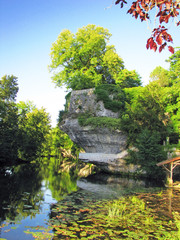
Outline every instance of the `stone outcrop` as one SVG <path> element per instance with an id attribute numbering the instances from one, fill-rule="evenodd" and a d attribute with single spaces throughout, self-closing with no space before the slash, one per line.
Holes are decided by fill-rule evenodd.
<path id="1" fill-rule="evenodd" d="M 104 170 L 110 172 L 118 173 L 123 172 L 127 173 L 130 172 L 135 172 L 140 167 L 131 165 L 127 165 L 124 159 L 127 155 L 127 137 L 124 133 L 119 130 L 114 130 L 106 128 L 108 127 L 94 128 L 90 125 L 86 126 L 80 126 L 78 120 L 78 116 L 84 113 L 88 113 L 95 117 L 103 117 L 118 118 L 118 113 L 114 113 L 114 112 L 105 108 L 102 101 L 97 101 L 94 93 L 94 89 L 88 89 L 84 90 L 72 91 L 70 103 L 69 107 L 68 112 L 61 123 L 60 129 L 69 135 L 73 142 L 77 143 L 78 145 L 84 149 L 85 153 L 81 153 L 79 157 L 83 160 L 89 162 L 94 163 L 99 166 Z M 123 155 L 125 152 L 126 151 L 126 155 Z"/>
<path id="2" fill-rule="evenodd" d="M 87 126 L 81 127 L 78 122 L 78 119 L 68 118 L 66 118 L 63 125 L 61 125 L 61 129 L 69 135 L 73 142 L 77 143 L 77 144 L 85 150 L 85 152 L 90 153 L 105 153 L 110 154 L 110 153 L 114 154 L 118 153 L 122 151 L 126 148 L 126 141 L 127 139 L 125 135 L 121 132 L 117 130 L 115 131 L 110 130 L 107 128 L 98 128 L 94 129 L 93 127 L 89 126 Z"/>
<path id="3" fill-rule="evenodd" d="M 118 113 L 115 113 L 110 110 L 104 108 L 104 105 L 102 101 L 97 102 L 95 94 L 93 93 L 94 89 L 87 89 L 83 90 L 72 91 L 71 95 L 71 99 L 69 108 L 68 113 L 63 121 L 60 126 L 61 130 L 62 130 L 69 135 L 73 142 L 77 143 L 80 146 L 88 153 L 110 153 L 115 154 L 123 151 L 126 147 L 127 136 L 117 129 L 113 131 L 107 128 L 98 128 L 94 129 L 93 127 L 89 126 L 85 126 L 83 127 L 79 125 L 78 120 L 78 116 L 83 113 L 88 113 L 95 117 L 105 117 L 118 118 Z"/>
<path id="4" fill-rule="evenodd" d="M 115 113 L 110 110 L 106 109 L 102 101 L 98 101 L 97 103 L 96 96 L 93 92 L 95 92 L 94 91 L 93 87 L 92 89 L 88 89 L 72 91 L 71 95 L 71 99 L 69 109 L 69 115 L 72 119 L 73 118 L 82 113 L 90 113 L 95 116 L 100 117 L 104 116 L 107 117 L 118 118 L 118 113 Z"/>
<path id="5" fill-rule="evenodd" d="M 79 158 L 85 162 L 92 163 L 96 165 L 101 168 L 104 172 L 118 174 L 124 173 L 125 174 L 132 174 L 136 173 L 144 176 L 145 172 L 142 172 L 141 167 L 140 165 L 128 164 L 127 164 L 125 159 L 128 157 L 128 152 L 129 151 L 125 150 L 120 153 L 116 154 L 112 154 L 94 153 L 80 153 Z"/>

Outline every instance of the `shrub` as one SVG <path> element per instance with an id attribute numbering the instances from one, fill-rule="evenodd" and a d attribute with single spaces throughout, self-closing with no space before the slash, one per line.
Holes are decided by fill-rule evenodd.
<path id="1" fill-rule="evenodd" d="M 163 146 L 159 144 L 160 139 L 160 135 L 156 132 L 151 132 L 147 129 L 144 129 L 139 135 L 134 145 L 138 150 L 137 152 L 133 151 L 130 151 L 131 159 L 130 161 L 136 164 L 140 164 L 142 168 L 146 172 L 146 176 L 150 178 L 161 178 L 161 179 L 165 177 L 165 172 L 159 167 L 156 164 L 161 161 L 166 160 L 167 156 L 165 150 L 164 152 Z"/>
<path id="2" fill-rule="evenodd" d="M 97 101 L 103 101 L 105 108 L 113 111 L 114 112 L 120 112 L 124 111 L 125 103 L 125 94 L 123 90 L 119 87 L 115 85 L 109 84 L 105 84 L 97 87 L 96 88 L 94 92 L 95 93 L 97 97 Z"/>
<path id="3" fill-rule="evenodd" d="M 85 126 L 89 125 L 93 127 L 94 128 L 108 128 L 113 130 L 118 129 L 120 129 L 120 119 L 116 119 L 108 117 L 93 117 L 86 114 L 82 114 L 78 119 L 79 123 L 81 126 Z"/>

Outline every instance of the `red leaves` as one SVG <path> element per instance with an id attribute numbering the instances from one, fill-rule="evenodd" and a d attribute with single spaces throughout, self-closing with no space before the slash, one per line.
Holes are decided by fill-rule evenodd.
<path id="1" fill-rule="evenodd" d="M 174 48 L 172 46 L 168 46 L 168 50 L 173 54 L 174 54 Z"/>
<path id="2" fill-rule="evenodd" d="M 152 37 L 147 40 L 146 48 L 149 49 L 149 48 L 155 51 L 157 50 L 157 45 Z"/>
<path id="3" fill-rule="evenodd" d="M 124 4 L 126 4 L 128 3 L 124 0 L 118 0 L 114 3 L 117 4 L 119 4 L 121 1 L 121 8 L 123 8 Z"/>
<path id="4" fill-rule="evenodd" d="M 163 26 L 160 25 L 159 28 L 155 28 L 152 33 L 152 37 L 150 37 L 147 41 L 147 43 L 146 48 L 149 49 L 149 48 L 154 50 L 155 52 L 157 49 L 158 44 L 159 46 L 159 52 L 160 52 L 164 49 L 167 44 L 167 42 L 173 42 L 171 35 L 167 33 L 167 29 Z M 174 48 L 172 46 L 168 46 L 168 50 L 172 53 L 174 53 Z"/>
<path id="5" fill-rule="evenodd" d="M 117 4 L 118 4 L 122 1 L 120 0 L 118 0 L 114 3 Z"/>
<path id="6" fill-rule="evenodd" d="M 156 41 L 158 44 L 158 45 L 162 45 L 163 39 L 162 40 L 162 35 L 160 33 L 158 36 L 157 34 Z"/>
<path id="7" fill-rule="evenodd" d="M 137 2 L 133 2 L 130 9 L 126 12 L 131 14 L 137 19 L 138 17 L 138 15 L 142 22 L 143 21 L 147 21 L 145 20 L 149 19 L 149 15 L 145 12 L 145 7 L 143 10 L 141 3 L 138 2 L 140 1 L 135 1 Z M 147 4 L 143 5 L 146 6 L 146 5 Z"/>
<path id="8" fill-rule="evenodd" d="M 166 42 L 159 47 L 159 52 L 160 52 L 164 49 L 167 44 Z"/>
<path id="9" fill-rule="evenodd" d="M 160 11 L 157 15 L 158 18 L 159 16 L 159 22 L 162 23 L 163 22 L 168 23 L 169 19 L 171 16 L 171 15 L 166 12 L 168 11 Z"/>
<path id="10" fill-rule="evenodd" d="M 167 33 L 167 29 L 163 26 L 160 24 L 166 23 L 164 24 L 168 24 L 170 19 L 178 18 L 180 6 L 179 0 L 134 0 L 134 1 L 131 6 L 127 12 L 137 19 L 139 17 L 141 21 L 145 21 L 150 18 L 148 13 L 155 8 L 157 8 L 158 12 L 155 18 L 159 19 L 160 26 L 159 27 L 154 29 L 152 33 L 152 37 L 147 40 L 147 46 L 146 44 L 147 49 L 153 49 L 155 52 L 159 46 L 159 52 L 161 52 L 166 46 L 168 42 L 173 42 L 171 35 Z M 124 0 L 116 0 L 115 4 L 120 4 L 122 9 L 123 5 L 128 3 Z M 173 47 L 169 46 L 168 47 L 169 50 L 172 54 L 174 51 Z M 178 21 L 176 25 L 178 26 L 180 25 L 180 21 Z"/>

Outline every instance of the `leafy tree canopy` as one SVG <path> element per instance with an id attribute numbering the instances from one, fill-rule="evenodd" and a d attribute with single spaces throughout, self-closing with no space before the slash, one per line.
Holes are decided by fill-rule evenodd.
<path id="1" fill-rule="evenodd" d="M 141 77 L 139 75 L 135 70 L 129 71 L 127 69 L 123 69 L 118 75 L 116 79 L 115 78 L 115 83 L 121 87 L 122 88 L 128 88 L 137 87 L 142 85 L 141 81 Z"/>
<path id="2" fill-rule="evenodd" d="M 46 139 L 50 131 L 50 118 L 48 113 L 46 113 L 45 109 L 41 108 L 42 109 L 38 109 L 31 103 L 26 103 L 22 102 L 19 104 L 20 112 L 22 112 L 19 116 L 19 125 L 18 123 L 19 131 L 20 140 L 19 138 L 20 145 L 19 148 L 19 156 L 23 159 L 28 159 L 39 156 L 42 154 L 44 149 L 43 146 L 46 142 Z M 24 110 L 24 112 L 21 111 Z"/>
<path id="3" fill-rule="evenodd" d="M 16 103 L 16 97 L 18 92 L 18 88 L 17 77 L 14 76 L 4 75 L 0 81 L 0 162 L 5 164 L 10 163 L 14 163 L 19 157 L 27 160 L 27 159 L 31 157 L 35 157 L 42 153 L 44 144 L 45 146 L 47 135 L 49 134 L 50 126 L 50 121 L 49 116 L 44 109 L 38 109 L 34 106 L 32 102 L 25 103 L 25 102 Z"/>
<path id="4" fill-rule="evenodd" d="M 153 132 L 145 128 L 142 131 L 138 136 L 135 143 L 135 147 L 139 150 L 137 151 L 130 151 L 131 159 L 132 157 L 131 161 L 137 164 L 140 164 L 142 168 L 146 173 L 146 177 L 151 177 L 159 179 L 160 177 L 164 178 L 164 173 L 156 164 L 161 161 L 167 158 L 167 156 L 164 150 L 163 149 L 162 145 L 159 144 L 160 138 L 160 137 L 157 131 Z"/>
<path id="5" fill-rule="evenodd" d="M 16 77 L 12 75 L 11 76 L 9 75 L 5 75 L 5 77 L 4 75 L 0 81 L 0 99 L 7 102 L 9 101 L 13 101 L 15 102 L 18 90 L 19 90 L 17 81 L 17 77 Z"/>
<path id="6" fill-rule="evenodd" d="M 13 161 L 17 156 L 18 142 L 17 144 L 18 127 L 17 106 L 16 108 L 15 100 L 17 95 L 18 89 L 17 78 L 14 76 L 4 75 L 0 81 L 0 161 L 2 162 Z"/>
<path id="7" fill-rule="evenodd" d="M 69 30 L 65 30 L 60 33 L 56 42 L 52 44 L 51 53 L 51 58 L 52 62 L 49 67 L 53 74 L 52 78 L 54 83 L 58 86 L 65 86 L 70 89 L 75 90 L 91 88 L 97 86 L 101 84 L 110 83 L 114 83 L 116 78 L 121 70 L 124 69 L 124 64 L 122 59 L 117 54 L 113 45 L 107 45 L 111 35 L 108 30 L 102 27 L 93 25 L 88 25 L 79 29 L 76 34 L 71 33 Z"/>
<path id="8" fill-rule="evenodd" d="M 169 73 L 168 70 L 165 69 L 160 66 L 156 67 L 151 73 L 150 76 L 150 80 L 154 82 L 155 80 L 156 82 L 159 86 L 160 86 L 164 87 L 169 85 L 170 83 Z"/>
<path id="9" fill-rule="evenodd" d="M 33 103 L 34 102 L 29 101 L 25 102 L 24 101 L 20 101 L 18 104 L 17 102 L 18 112 L 22 117 L 22 114 L 25 118 L 25 116 L 28 112 L 32 112 L 36 107 Z"/>
<path id="10" fill-rule="evenodd" d="M 165 137 L 170 137 L 171 142 L 176 144 L 180 135 L 180 81 L 179 77 L 180 50 L 177 50 L 169 59 L 170 66 L 169 70 L 166 70 L 161 67 L 157 67 L 150 75 L 152 81 L 148 85 L 144 87 L 128 88 L 124 89 L 126 97 L 125 109 L 122 116 L 121 123 L 122 130 L 127 132 L 131 143 L 137 139 L 137 137 L 142 131 L 146 127 L 148 130 L 158 132 L 161 139 L 161 142 L 167 138 Z"/>
<path id="11" fill-rule="evenodd" d="M 151 74 L 152 77 L 155 72 L 156 74 L 157 80 L 150 83 L 150 85 L 156 85 L 160 83 L 161 83 L 160 86 L 163 87 L 164 85 L 164 88 L 157 88 L 156 95 L 158 94 L 159 95 L 158 100 L 163 106 L 165 113 L 170 119 L 173 125 L 173 128 L 176 133 L 180 135 L 180 52 L 179 47 L 176 52 L 166 61 L 170 63 L 170 67 L 168 71 L 160 67 L 155 69 Z M 157 69 L 159 69 L 162 71 L 157 72 Z"/>
<path id="12" fill-rule="evenodd" d="M 166 61 L 170 63 L 170 70 L 169 68 L 170 74 L 170 78 L 176 82 L 176 83 L 180 82 L 180 49 L 178 46 L 177 51 Z"/>

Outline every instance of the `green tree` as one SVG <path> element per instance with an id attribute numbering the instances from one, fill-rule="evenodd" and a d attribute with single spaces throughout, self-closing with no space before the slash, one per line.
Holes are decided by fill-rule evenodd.
<path id="1" fill-rule="evenodd" d="M 179 137 L 180 139 L 180 89 L 180 82 L 177 84 L 176 84 L 169 88 L 166 88 L 164 91 L 164 95 L 162 98 L 164 102 L 166 114 L 167 115 L 169 116 L 171 123 L 172 121 L 173 128 L 171 134 L 176 133 L 175 135 L 179 135 L 176 137 L 174 136 L 175 140 L 176 143 Z"/>
<path id="2" fill-rule="evenodd" d="M 122 69 L 124 70 L 120 71 L 116 79 L 115 78 L 115 83 L 121 87 L 122 88 L 128 88 L 137 87 L 142 85 L 140 76 L 139 75 L 135 70 L 131 71 L 126 70 L 128 69 Z"/>
<path id="3" fill-rule="evenodd" d="M 177 51 L 166 61 L 170 63 L 169 74 L 169 78 L 171 79 L 172 85 L 170 88 L 166 89 L 166 94 L 164 94 L 163 98 L 166 103 L 166 112 L 170 115 L 173 126 L 175 131 L 179 136 L 180 139 L 180 48 L 177 48 Z"/>
<path id="4" fill-rule="evenodd" d="M 157 84 L 161 87 L 169 86 L 171 82 L 169 76 L 169 71 L 165 69 L 160 66 L 156 67 L 152 72 L 151 71 L 150 78 L 151 83 L 152 81 L 156 81 Z"/>
<path id="5" fill-rule="evenodd" d="M 143 88 L 141 87 L 137 88 L 127 89 L 125 91 L 127 95 L 127 100 L 125 110 L 121 120 L 121 129 L 128 133 L 130 143 L 133 143 L 141 132 L 145 128 L 153 132 L 154 131 L 159 133 L 161 137 L 161 141 L 165 140 L 168 135 L 169 127 L 169 119 L 165 112 L 164 106 L 161 101 L 162 93 L 161 95 L 162 89 L 157 86 L 159 85 L 149 85 Z"/>
<path id="6" fill-rule="evenodd" d="M 105 83 L 114 83 L 117 76 L 120 71 L 124 68 L 124 64 L 122 59 L 117 54 L 113 45 L 107 45 L 111 35 L 108 30 L 102 27 L 93 25 L 88 25 L 80 29 L 74 34 L 67 30 L 62 31 L 58 37 L 57 41 L 52 45 L 51 52 L 51 58 L 52 62 L 49 68 L 53 73 L 53 82 L 58 86 L 62 86 L 64 85 L 68 88 L 74 90 L 91 88 L 99 85 Z"/>
<path id="7" fill-rule="evenodd" d="M 16 77 L 12 75 L 11 76 L 9 75 L 5 75 L 5 77 L 4 75 L 0 81 L 0 97 L 1 97 L 0 99 L 4 101 L 5 102 L 15 102 L 16 100 L 17 95 L 19 88 L 18 89 L 17 77 Z"/>
<path id="8" fill-rule="evenodd" d="M 158 132 L 161 138 L 161 142 L 167 138 L 165 137 L 170 137 L 170 143 L 178 143 L 178 137 L 180 134 L 180 70 L 180 49 L 176 52 L 170 57 L 168 61 L 170 64 L 169 70 L 166 70 L 158 66 L 150 75 L 152 81 L 148 85 L 144 87 L 132 88 L 128 88 L 124 89 L 126 96 L 126 101 L 125 110 L 122 116 L 121 123 L 121 128 L 128 133 L 130 142 L 133 143 L 146 126 L 147 130 Z"/>
<path id="9" fill-rule="evenodd" d="M 180 135 L 180 50 L 178 50 L 166 61 L 170 63 L 170 67 L 168 71 L 160 67 L 158 67 L 152 72 L 150 76 L 153 81 L 148 86 L 157 90 L 152 92 L 154 96 L 163 107 L 165 115 L 167 116 L 172 125 L 171 131 L 169 132 L 169 136 L 171 136 L 172 142 L 177 142 L 178 137 L 177 134 Z"/>
<path id="10" fill-rule="evenodd" d="M 180 82 L 180 48 L 177 48 L 177 51 L 167 60 L 166 61 L 170 63 L 170 70 L 169 68 L 170 73 L 169 75 L 173 82 Z"/>
<path id="11" fill-rule="evenodd" d="M 146 173 L 146 176 L 152 178 L 157 178 L 157 179 L 166 177 L 164 172 L 163 172 L 161 168 L 157 167 L 157 163 L 162 161 L 166 159 L 167 157 L 162 145 L 160 143 L 160 136 L 158 132 L 152 132 L 145 128 L 138 136 L 134 145 L 139 150 L 134 152 L 130 151 L 132 157 L 131 161 L 133 161 L 133 163 L 140 164 L 142 168 Z"/>
<path id="12" fill-rule="evenodd" d="M 3 162 L 12 162 L 17 158 L 18 140 L 17 142 L 18 136 L 18 113 L 15 101 L 16 99 L 17 94 L 18 90 L 17 78 L 14 76 L 4 75 L 0 81 L 0 161 Z"/>
<path id="13" fill-rule="evenodd" d="M 38 109 L 34 106 L 28 103 L 27 106 L 22 101 L 18 106 L 21 113 L 19 116 L 19 132 L 20 140 L 19 151 L 19 155 L 22 159 L 26 159 L 26 160 L 34 158 L 39 156 L 44 153 L 43 152 L 46 146 L 46 143 L 47 139 L 50 129 L 50 120 L 49 115 L 43 108 L 39 109 Z"/>
<path id="14" fill-rule="evenodd" d="M 57 125 L 55 128 L 51 129 L 48 139 L 49 144 L 49 150 L 50 150 L 47 154 L 48 156 L 48 154 L 52 156 L 56 156 L 60 154 L 61 152 L 60 150 L 62 149 L 67 151 L 68 152 L 72 154 L 77 155 L 78 151 L 79 151 L 79 147 L 74 143 L 73 142 L 66 133 L 64 133 Z"/>

